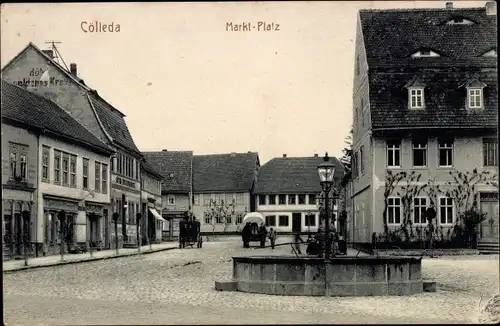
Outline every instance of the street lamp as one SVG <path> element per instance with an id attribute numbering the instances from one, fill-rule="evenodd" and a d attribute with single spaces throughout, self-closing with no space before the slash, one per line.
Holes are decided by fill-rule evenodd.
<path id="1" fill-rule="evenodd" d="M 325 225 L 325 232 L 326 236 L 325 245 L 325 260 L 329 260 L 331 246 L 330 239 L 330 217 L 329 206 L 330 192 L 332 188 L 334 181 L 334 177 L 335 167 L 328 157 L 328 153 L 325 153 L 324 161 L 317 167 L 321 185 L 324 193 Z"/>

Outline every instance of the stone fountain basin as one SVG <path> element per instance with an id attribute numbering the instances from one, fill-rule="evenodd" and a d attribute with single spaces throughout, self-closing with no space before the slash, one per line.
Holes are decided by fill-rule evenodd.
<path id="1" fill-rule="evenodd" d="M 233 257 L 233 281 L 237 290 L 243 292 L 277 295 L 302 296 L 399 296 L 423 293 L 423 282 L 421 272 L 422 261 L 420 257 L 371 256 L 355 257 L 344 256 L 331 258 L 330 262 L 325 263 L 325 259 L 314 257 L 276 256 L 249 256 L 245 257 Z"/>

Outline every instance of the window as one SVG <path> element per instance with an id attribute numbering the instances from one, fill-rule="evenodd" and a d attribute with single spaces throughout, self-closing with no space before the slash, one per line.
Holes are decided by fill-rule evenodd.
<path id="1" fill-rule="evenodd" d="M 425 212 L 427 208 L 427 199 L 422 197 L 415 197 L 413 201 L 413 223 L 416 224 L 427 224 L 427 222 L 425 216 Z"/>
<path id="2" fill-rule="evenodd" d="M 411 88 L 409 89 L 410 95 L 410 108 L 413 109 L 418 109 L 423 108 L 424 104 L 424 92 L 423 88 Z"/>
<path id="3" fill-rule="evenodd" d="M 211 222 L 211 217 L 208 212 L 204 212 L 204 223 L 206 224 L 210 224 Z"/>
<path id="4" fill-rule="evenodd" d="M 301 205 L 305 205 L 306 203 L 306 195 L 304 194 L 299 194 L 298 197 L 298 204 Z"/>
<path id="5" fill-rule="evenodd" d="M 245 202 L 244 201 L 243 193 L 237 193 L 236 196 L 236 204 L 241 205 Z"/>
<path id="6" fill-rule="evenodd" d="M 439 154 L 439 166 L 442 167 L 451 167 L 453 164 L 453 141 L 451 140 L 439 140 L 439 146 L 438 144 Z"/>
<path id="7" fill-rule="evenodd" d="M 168 205 L 175 205 L 175 196 L 173 195 L 168 195 L 168 197 L 167 201 Z"/>
<path id="8" fill-rule="evenodd" d="M 269 195 L 269 205 L 276 205 L 276 195 Z"/>
<path id="9" fill-rule="evenodd" d="M 308 227 L 312 227 L 316 226 L 316 215 L 314 214 L 309 214 L 305 215 L 305 226 Z"/>
<path id="10" fill-rule="evenodd" d="M 71 155 L 70 158 L 70 187 L 76 187 L 76 158 L 78 158 L 74 155 Z"/>
<path id="11" fill-rule="evenodd" d="M 227 194 L 226 195 L 226 202 L 227 204 L 231 204 L 235 201 L 234 199 L 234 195 L 233 193 L 229 193 Z"/>
<path id="12" fill-rule="evenodd" d="M 232 217 L 231 215 L 227 215 L 225 219 L 225 223 L 228 224 L 232 224 Z"/>
<path id="13" fill-rule="evenodd" d="M 266 203 L 266 195 L 259 195 L 259 205 L 265 205 Z"/>
<path id="14" fill-rule="evenodd" d="M 69 154 L 65 153 L 62 153 L 62 183 L 64 186 L 68 186 L 69 184 Z"/>
<path id="15" fill-rule="evenodd" d="M 309 202 L 308 200 L 309 205 L 314 205 L 318 204 L 316 202 L 316 195 L 314 194 L 310 194 L 309 197 Z"/>
<path id="16" fill-rule="evenodd" d="M 108 187 L 108 181 L 107 183 L 108 177 L 107 179 L 108 173 L 108 168 L 107 164 L 102 164 L 102 193 L 105 194 L 107 193 Z"/>
<path id="17" fill-rule="evenodd" d="M 360 147 L 359 156 L 359 164 L 360 174 L 364 174 L 364 145 Z"/>
<path id="18" fill-rule="evenodd" d="M 25 180 L 27 177 L 27 158 L 25 154 L 21 154 L 20 157 L 20 176 L 22 180 Z"/>
<path id="19" fill-rule="evenodd" d="M 211 199 L 209 194 L 204 194 L 203 197 L 203 202 L 204 206 L 208 206 L 210 205 L 210 201 Z"/>
<path id="20" fill-rule="evenodd" d="M 269 216 L 265 216 L 265 222 L 266 226 L 276 226 L 276 216 L 274 215 L 267 215 Z"/>
<path id="21" fill-rule="evenodd" d="M 492 138 L 488 139 L 489 138 L 484 138 L 483 141 L 483 162 L 484 166 L 498 166 L 498 144 L 497 139 Z"/>
<path id="22" fill-rule="evenodd" d="M 414 140 L 413 143 L 413 166 L 416 167 L 425 167 L 427 164 L 427 141 L 425 140 Z"/>
<path id="23" fill-rule="evenodd" d="M 296 203 L 296 195 L 288 195 L 288 204 L 295 205 Z"/>
<path id="24" fill-rule="evenodd" d="M 453 224 L 453 219 L 454 221 L 453 214 L 453 199 L 448 197 L 443 197 L 439 199 L 440 212 L 439 210 L 440 218 L 440 223 L 443 224 Z"/>
<path id="25" fill-rule="evenodd" d="M 224 218 L 222 216 L 218 215 L 216 216 L 215 217 L 215 223 L 218 224 L 223 224 L 224 222 Z"/>
<path id="26" fill-rule="evenodd" d="M 61 152 L 57 150 L 54 150 L 54 183 L 56 184 L 60 184 L 61 182 Z"/>
<path id="27" fill-rule="evenodd" d="M 353 167 L 352 172 L 353 178 L 356 179 L 359 177 L 359 167 L 358 156 L 358 152 L 354 152 L 352 158 L 352 165 Z"/>
<path id="28" fill-rule="evenodd" d="M 279 205 L 285 205 L 286 203 L 286 195 L 279 195 L 278 202 Z"/>
<path id="29" fill-rule="evenodd" d="M 194 196 L 193 194 L 193 204 L 197 206 L 200 204 L 200 196 L 199 194 L 195 194 Z"/>
<path id="30" fill-rule="evenodd" d="M 387 142 L 387 166 L 390 167 L 400 167 L 400 153 L 401 141 L 399 140 L 392 140 Z"/>
<path id="31" fill-rule="evenodd" d="M 83 178 L 83 189 L 88 189 L 88 182 L 89 176 L 88 178 L 89 168 L 89 159 L 83 158 L 83 174 L 82 172 Z"/>
<path id="32" fill-rule="evenodd" d="M 447 25 L 471 25 L 475 24 L 474 22 L 468 19 L 466 19 L 462 17 L 454 17 L 454 18 L 446 22 Z"/>
<path id="33" fill-rule="evenodd" d="M 96 192 L 100 192 L 101 184 L 100 185 L 101 175 L 101 165 L 99 162 L 95 162 L 95 186 L 94 191 Z"/>
<path id="34" fill-rule="evenodd" d="M 480 88 L 469 88 L 468 91 L 468 104 L 469 108 L 474 109 L 483 107 L 483 100 L 482 89 Z"/>
<path id="35" fill-rule="evenodd" d="M 440 54 L 429 49 L 423 49 L 421 50 L 416 52 L 411 55 L 412 58 L 431 57 L 440 57 Z"/>
<path id="36" fill-rule="evenodd" d="M 42 181 L 47 182 L 49 182 L 49 168 L 50 152 L 50 148 L 45 146 L 43 146 L 42 151 Z"/>
<path id="37" fill-rule="evenodd" d="M 390 224 L 400 224 L 401 222 L 401 199 L 398 197 L 390 197 L 389 199 L 388 197 L 387 218 L 387 223 Z"/>
<path id="38" fill-rule="evenodd" d="M 244 214 L 242 213 L 237 213 L 236 222 L 236 224 L 240 224 L 243 223 Z"/>
<path id="39" fill-rule="evenodd" d="M 220 194 L 216 194 L 215 197 L 215 202 L 217 205 L 221 203 L 221 196 Z"/>
<path id="40" fill-rule="evenodd" d="M 279 226 L 281 227 L 285 227 L 289 226 L 289 216 L 285 215 L 280 215 L 279 218 Z"/>

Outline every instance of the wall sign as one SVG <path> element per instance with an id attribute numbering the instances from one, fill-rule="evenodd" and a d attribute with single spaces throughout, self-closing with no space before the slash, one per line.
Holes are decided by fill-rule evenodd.
<path id="1" fill-rule="evenodd" d="M 59 200 L 51 199 L 44 199 L 44 208 L 48 210 L 56 210 L 54 211 L 64 210 L 70 212 L 77 212 L 78 210 L 78 205 L 77 203 Z"/>
<path id="2" fill-rule="evenodd" d="M 51 77 L 48 68 L 30 68 L 28 76 L 21 78 L 23 79 L 15 80 L 13 83 L 19 86 L 30 87 L 44 87 L 59 86 L 70 85 L 72 81 L 55 77 Z"/>

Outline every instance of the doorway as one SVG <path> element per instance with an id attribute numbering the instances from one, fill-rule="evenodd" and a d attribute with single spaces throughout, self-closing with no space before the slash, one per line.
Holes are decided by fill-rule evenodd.
<path id="1" fill-rule="evenodd" d="M 481 223 L 480 228 L 480 234 L 481 238 L 486 239 L 498 239 L 499 235 L 499 212 L 498 193 L 480 193 L 480 209 L 482 213 L 486 213 L 486 220 Z"/>
<path id="2" fill-rule="evenodd" d="M 295 233 L 300 233 L 302 228 L 301 227 L 301 218 L 302 214 L 300 213 L 292 213 L 292 232 Z"/>

